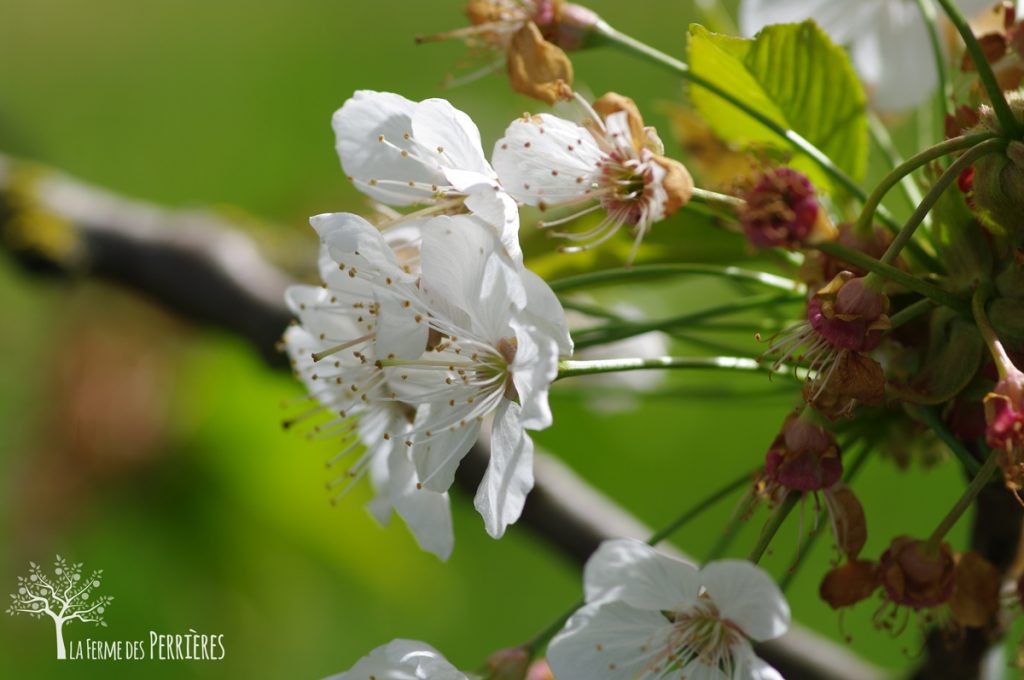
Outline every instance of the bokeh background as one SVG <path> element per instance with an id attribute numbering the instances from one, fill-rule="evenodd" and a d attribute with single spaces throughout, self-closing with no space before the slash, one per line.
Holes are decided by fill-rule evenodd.
<path id="1" fill-rule="evenodd" d="M 346 669 L 370 649 L 395 637 L 427 640 L 462 668 L 473 669 L 493 650 L 528 640 L 575 600 L 581 593 L 578 568 L 521 526 L 498 542 L 487 537 L 466 493 L 453 492 L 457 549 L 447 565 L 420 551 L 400 521 L 381 529 L 363 508 L 370 490 L 362 485 L 333 508 L 324 489 L 331 442 L 311 442 L 279 425 L 302 392 L 289 376 L 269 370 L 243 341 L 186 322 L 132 293 L 102 282 L 40 279 L 4 255 L 0 262 L 0 586 L 11 590 L 31 559 L 48 565 L 56 553 L 105 571 L 104 593 L 115 597 L 105 630 L 77 623 L 65 629 L 66 639 L 141 639 L 150 632 L 223 634 L 227 655 L 222 662 L 55 662 L 51 623 L 20 617 L 0 617 L 0 677 L 318 677 Z M 539 105 L 511 93 L 500 74 L 445 92 L 440 83 L 466 59 L 459 43 L 414 46 L 412 37 L 462 25 L 459 1 L 268 0 L 263 2 L 168 0 L 0 0 L 0 150 L 48 164 L 114 191 L 171 206 L 214 208 L 245 226 L 271 259 L 302 277 L 314 261 L 316 241 L 305 218 L 319 212 L 366 209 L 365 202 L 345 181 L 333 148 L 330 114 L 357 88 L 391 90 L 415 99 L 444 95 L 477 120 L 488 147 L 512 118 Z M 794 401 L 795 390 L 759 375 L 689 374 L 668 377 L 655 395 L 634 399 L 635 410 L 608 412 L 591 397 L 619 388 L 578 384 L 553 396 L 555 425 L 534 439 L 648 524 L 656 526 L 758 461 Z M 928 533 L 960 491 L 955 465 L 904 471 L 874 456 L 855 482 L 874 532 L 865 553 L 876 556 L 893 533 Z M 670 131 L 671 107 L 686 101 L 679 80 L 629 56 L 598 50 L 574 55 L 578 89 L 599 94 L 612 88 L 636 99 L 676 156 L 683 157 Z M 675 55 L 684 55 L 687 24 L 702 17 L 692 2 L 592 0 L 589 4 L 615 26 Z M 741 261 L 749 256 L 742 243 L 698 218 L 684 215 L 660 225 L 648 259 Z M 599 292 L 598 303 L 632 302 L 652 314 L 672 314 L 750 293 L 718 282 L 695 280 Z M 872 629 L 870 603 L 845 618 L 856 649 L 877 664 L 903 669 L 921 652 L 916 630 L 896 639 Z M 788 595 L 800 622 L 841 640 L 838 617 L 816 598 L 818 581 L 834 551 L 821 540 Z M 675 537 L 678 546 L 699 557 L 714 546 L 738 501 L 731 499 Z M 548 242 L 530 237 L 534 264 L 542 273 L 622 262 L 617 253 L 604 260 L 553 258 Z M 790 520 L 765 566 L 780 575 L 796 554 L 797 522 Z M 731 553 L 745 555 L 756 535 L 763 514 L 742 529 Z M 898 143 L 910 150 L 916 137 L 913 121 L 893 121 Z M 729 341 L 757 353 L 747 332 Z M 700 353 L 701 347 L 679 343 L 678 352 Z"/>

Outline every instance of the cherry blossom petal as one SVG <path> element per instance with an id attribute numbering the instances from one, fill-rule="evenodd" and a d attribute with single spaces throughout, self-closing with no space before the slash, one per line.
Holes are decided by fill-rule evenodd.
<path id="1" fill-rule="evenodd" d="M 361 659 L 348 671 L 332 676 L 326 680 L 366 680 L 371 677 L 377 680 L 468 680 L 467 676 L 459 671 L 446 660 L 437 650 L 423 642 L 406 640 L 394 640 L 386 645 L 379 647 Z"/>
<path id="2" fill-rule="evenodd" d="M 852 57 L 858 72 L 869 86 L 871 102 L 880 111 L 898 111 L 912 108 L 926 99 L 936 89 L 938 78 L 931 56 L 931 45 L 927 30 L 915 3 L 890 3 L 879 9 L 875 25 L 852 44 Z"/>
<path id="3" fill-rule="evenodd" d="M 490 441 L 490 458 L 488 466 L 475 497 L 474 506 L 484 519 L 487 531 L 493 538 L 500 538 L 508 525 L 515 522 L 521 514 L 526 497 L 534 485 L 533 468 L 533 442 L 525 432 L 521 422 L 519 405 L 504 399 L 495 412 Z"/>
<path id="4" fill-rule="evenodd" d="M 399 443 L 392 444 L 392 450 L 387 457 L 389 477 L 388 489 L 394 508 L 412 532 L 421 548 L 446 561 L 451 554 L 454 544 L 451 514 L 448 494 L 435 492 L 425 488 L 418 488 L 415 467 L 409 459 L 404 444 Z"/>
<path id="5" fill-rule="evenodd" d="M 731 680 L 784 680 L 783 676 L 773 667 L 755 655 L 753 650 L 749 643 L 744 643 L 734 648 L 735 669 Z"/>
<path id="6" fill-rule="evenodd" d="M 707 564 L 700 572 L 701 582 L 723 618 L 732 621 L 751 639 L 761 641 L 779 637 L 788 629 L 791 618 L 789 607 L 780 589 L 769 575 L 752 563 L 742 560 L 722 560 Z"/>
<path id="7" fill-rule="evenodd" d="M 559 356 L 568 357 L 573 354 L 573 342 L 570 336 L 565 312 L 560 301 L 551 288 L 543 279 L 528 269 L 523 269 L 520 275 L 526 293 L 527 303 L 524 309 L 524 314 L 536 326 L 556 340 Z"/>
<path id="8" fill-rule="evenodd" d="M 523 427 L 534 430 L 544 429 L 552 423 L 552 416 L 548 401 L 549 386 L 557 378 L 559 353 L 557 343 L 549 335 L 537 332 L 533 328 L 513 319 L 511 326 L 517 340 L 516 356 L 510 369 L 521 407 L 520 417 Z"/>
<path id="9" fill-rule="evenodd" d="M 591 133 L 581 126 L 548 114 L 515 120 L 507 129 L 504 137 L 497 142 L 491 159 L 503 187 L 516 199 L 528 205 L 560 203 L 585 196 L 592 191 L 592 184 L 604 155 Z"/>
<path id="10" fill-rule="evenodd" d="M 517 266 L 523 266 L 523 257 L 519 237 L 520 222 L 518 206 L 509 194 L 497 188 L 497 184 L 475 184 L 466 189 L 467 193 L 465 205 L 471 212 L 492 226 L 512 262 Z"/>
<path id="11" fill-rule="evenodd" d="M 332 123 L 336 136 L 336 147 L 345 173 L 355 181 L 358 188 L 372 198 L 388 205 L 410 205 L 428 200 L 433 196 L 430 186 L 447 184 L 438 162 L 437 153 L 424 157 L 424 149 L 406 135 L 411 135 L 417 104 L 396 94 L 363 90 L 356 92 L 333 116 Z"/>
<path id="12" fill-rule="evenodd" d="M 682 609 L 698 600 L 701 583 L 697 568 L 680 560 L 664 555 L 645 543 L 634 539 L 616 539 L 603 542 L 596 552 L 589 558 L 584 570 L 585 598 L 588 603 L 608 599 L 620 600 L 634 607 L 657 612 Z"/>
<path id="13" fill-rule="evenodd" d="M 438 167 L 449 168 L 478 173 L 493 178 L 494 174 L 483 153 L 479 130 L 468 115 L 457 109 L 444 99 L 433 98 L 422 101 L 416 106 L 412 119 L 412 135 L 428 152 L 437 152 Z"/>
<path id="14" fill-rule="evenodd" d="M 588 604 L 572 615 L 561 632 L 550 643 L 547 654 L 548 664 L 557 680 L 620 680 L 627 678 L 638 680 L 653 680 L 666 677 L 663 672 L 658 672 L 659 658 L 666 653 L 671 625 L 660 612 L 637 609 L 621 601 Z"/>
<path id="15" fill-rule="evenodd" d="M 434 491 L 443 492 L 448 490 L 454 481 L 454 476 L 460 462 L 475 442 L 480 430 L 480 423 L 474 419 L 462 425 L 454 425 L 447 428 L 440 427 L 421 443 L 417 443 L 413 450 L 412 455 L 418 477 L 424 488 Z M 447 399 L 423 404 L 418 407 L 414 427 L 419 431 L 432 427 L 434 423 L 445 421 L 450 409 Z"/>

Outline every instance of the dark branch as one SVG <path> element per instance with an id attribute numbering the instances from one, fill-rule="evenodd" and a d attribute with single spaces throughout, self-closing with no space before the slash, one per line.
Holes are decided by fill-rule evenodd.
<path id="1" fill-rule="evenodd" d="M 274 347 L 291 317 L 282 300 L 289 278 L 263 259 L 251 240 L 223 220 L 204 212 L 174 211 L 113 195 L 55 173 L 24 167 L 0 155 L 0 238 L 20 261 L 36 269 L 56 271 L 73 276 L 96 275 L 144 293 L 184 317 L 226 330 L 247 339 L 275 368 L 287 365 Z M 541 455 L 536 462 L 536 484 L 529 497 L 521 522 L 542 537 L 580 566 L 604 539 L 624 536 L 646 538 L 650 530 L 555 459 Z M 884 676 L 843 648 L 797 625 L 785 637 L 760 646 L 759 653 L 791 680 L 873 680 Z M 489 456 L 485 443 L 478 443 L 459 470 L 459 483 L 463 488 L 476 489 Z M 34 220 L 52 230 L 55 224 L 66 233 L 39 235 L 32 233 Z"/>

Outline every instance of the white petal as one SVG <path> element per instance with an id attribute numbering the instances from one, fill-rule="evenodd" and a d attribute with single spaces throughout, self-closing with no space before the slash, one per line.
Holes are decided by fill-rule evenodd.
<path id="1" fill-rule="evenodd" d="M 586 195 L 600 170 L 599 166 L 604 156 L 590 132 L 575 123 L 547 114 L 541 114 L 527 119 L 517 119 L 507 129 L 504 137 L 497 142 L 492 158 L 493 164 L 502 185 L 514 198 L 529 205 L 547 204 L 553 205 Z"/>
<path id="2" fill-rule="evenodd" d="M 889 3 L 882 9 L 873 28 L 853 43 L 852 52 L 854 63 L 862 79 L 867 83 L 873 105 L 881 111 L 899 111 L 915 107 L 935 91 L 938 79 L 926 26 L 916 5 L 912 3 Z"/>
<path id="3" fill-rule="evenodd" d="M 531 271 L 524 268 L 520 275 L 527 295 L 527 304 L 524 312 L 531 320 L 533 324 L 552 337 L 557 343 L 559 355 L 563 357 L 570 357 L 573 352 L 573 343 L 570 336 L 565 312 L 558 298 L 547 283 L 540 277 Z"/>
<path id="4" fill-rule="evenodd" d="M 575 613 L 549 645 L 547 659 L 553 673 L 558 680 L 621 680 L 625 678 L 651 680 L 666 676 L 653 670 L 659 656 L 665 653 L 671 625 L 660 612 L 640 610 L 621 602 L 605 602 L 586 605 Z"/>
<path id="5" fill-rule="evenodd" d="M 527 495 L 533 486 L 533 442 L 523 429 L 520 419 L 520 406 L 504 399 L 495 414 L 490 443 L 491 452 L 489 464 L 476 494 L 474 505 L 484 519 L 487 531 L 493 538 L 500 538 L 508 525 L 513 523 L 520 517 Z"/>
<path id="6" fill-rule="evenodd" d="M 730 680 L 784 680 L 783 676 L 777 670 L 755 655 L 749 643 L 745 643 L 737 649 L 734 649 L 735 672 Z"/>
<path id="7" fill-rule="evenodd" d="M 393 251 L 379 230 L 360 216 L 349 213 L 329 213 L 310 217 L 310 223 L 321 237 L 321 241 L 328 250 L 332 259 L 349 267 L 354 267 L 365 275 L 383 279 L 389 277 L 396 281 L 412 283 L 416 278 L 403 270 Z M 351 276 L 351 271 L 344 272 Z"/>
<path id="8" fill-rule="evenodd" d="M 431 491 L 425 488 L 418 488 L 415 468 L 409 459 L 404 444 L 398 443 L 387 458 L 389 471 L 389 489 L 394 507 L 405 522 L 421 547 L 446 562 L 452 551 L 454 540 L 448 494 Z"/>
<path id="9" fill-rule="evenodd" d="M 616 539 L 603 542 L 596 552 L 589 559 L 584 569 L 585 598 L 587 602 L 610 599 L 620 600 L 634 607 L 659 612 L 665 610 L 678 610 L 697 601 L 700 593 L 701 581 L 696 567 L 661 553 L 645 543 L 634 539 Z"/>
<path id="10" fill-rule="evenodd" d="M 482 148 L 479 130 L 468 115 L 452 106 L 448 101 L 436 98 L 424 100 L 416 106 L 412 119 L 412 134 L 418 142 L 430 152 L 436 152 L 439 166 L 478 173 L 493 178 L 494 173 L 487 161 Z"/>
<path id="11" fill-rule="evenodd" d="M 350 670 L 330 677 L 326 680 L 366 680 L 371 677 L 377 680 L 467 680 L 467 676 L 456 669 L 434 648 L 422 642 L 406 640 L 394 640 L 386 645 L 379 647 L 361 659 Z"/>
<path id="12" fill-rule="evenodd" d="M 518 318 L 512 320 L 511 325 L 517 341 L 516 355 L 511 368 L 513 380 L 522 406 L 522 426 L 532 430 L 539 430 L 548 427 L 552 421 L 552 416 L 548 402 L 548 394 L 551 384 L 557 376 L 559 355 L 558 346 L 554 339 L 534 327 L 521 323 Z"/>
<path id="13" fill-rule="evenodd" d="M 331 301 L 332 293 L 324 288 L 301 285 L 293 285 L 286 290 L 285 298 L 290 310 L 298 317 L 302 326 L 319 339 L 322 334 L 324 339 L 318 341 L 316 351 L 328 346 L 356 338 L 364 333 L 352 318 L 335 310 Z"/>
<path id="14" fill-rule="evenodd" d="M 504 250 L 491 227 L 471 216 L 438 217 L 423 227 L 422 263 L 422 287 L 426 295 L 462 310 L 466 316 L 459 323 L 467 323 L 488 340 L 497 341 L 506 331 L 512 308 L 521 309 L 526 303 L 526 294 L 514 265 L 504 255 Z"/>
<path id="15" fill-rule="evenodd" d="M 731 678 L 718 668 L 707 665 L 699 659 L 695 659 L 688 664 L 679 672 L 679 679 L 692 680 L 740 680 L 741 676 L 745 680 L 749 680 L 744 676 L 735 675 Z"/>
<path id="16" fill-rule="evenodd" d="M 733 622 L 750 638 L 757 642 L 782 636 L 788 628 L 791 620 L 790 609 L 780 589 L 768 574 L 753 564 L 743 560 L 722 560 L 706 564 L 700 574 L 701 582 L 723 617 Z"/>
<path id="17" fill-rule="evenodd" d="M 413 117 L 418 104 L 396 94 L 370 91 L 357 91 L 333 116 L 332 123 L 336 136 L 336 147 L 345 173 L 356 181 L 357 188 L 376 200 L 389 205 L 407 205 L 428 201 L 432 196 L 431 185 L 442 185 L 446 183 L 435 153 L 432 159 L 418 144 L 404 137 L 413 132 Z M 423 186 L 409 187 L 408 181 L 417 182 Z M 378 180 L 377 186 L 373 186 L 370 180 Z M 387 143 L 379 141 L 382 135 Z"/>
<path id="18" fill-rule="evenodd" d="M 416 359 L 422 355 L 427 345 L 429 334 L 429 325 L 419 312 L 410 305 L 407 306 L 408 296 L 392 290 L 378 288 L 375 292 L 375 298 L 379 306 L 377 317 L 375 348 L 377 359 Z"/>
<path id="19" fill-rule="evenodd" d="M 421 442 L 417 442 L 412 451 L 412 458 L 416 468 L 418 477 L 426 489 L 439 492 L 447 491 L 453 482 L 458 465 L 476 440 L 481 425 L 475 419 L 462 426 L 457 426 L 454 432 L 443 426 L 432 432 L 432 436 Z M 450 410 L 447 400 L 422 404 L 418 407 L 414 426 L 417 431 L 430 430 L 432 424 L 444 419 Z"/>
<path id="20" fill-rule="evenodd" d="M 464 205 L 474 214 L 492 226 L 510 259 L 516 266 L 522 266 L 523 257 L 519 237 L 520 224 L 518 206 L 509 194 L 501 190 L 495 190 L 494 185 L 478 184 L 468 189 Z"/>
<path id="21" fill-rule="evenodd" d="M 797 23 L 812 18 L 837 43 L 848 44 L 876 28 L 879 11 L 888 0 L 858 0 L 854 2 L 847 0 L 743 0 L 739 12 L 740 32 L 751 37 L 767 25 L 787 23 Z"/>

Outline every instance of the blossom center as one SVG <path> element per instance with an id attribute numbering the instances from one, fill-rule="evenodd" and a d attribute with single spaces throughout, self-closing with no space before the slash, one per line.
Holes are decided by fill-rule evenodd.
<path id="1" fill-rule="evenodd" d="M 695 659 L 707 666 L 720 670 L 731 678 L 733 671 L 733 647 L 744 639 L 743 633 L 730 621 L 723 618 L 714 603 L 705 593 L 697 605 L 685 611 L 676 612 L 665 614 L 673 622 L 673 630 L 669 638 L 670 650 L 667 658 L 669 662 L 682 668 Z"/>

